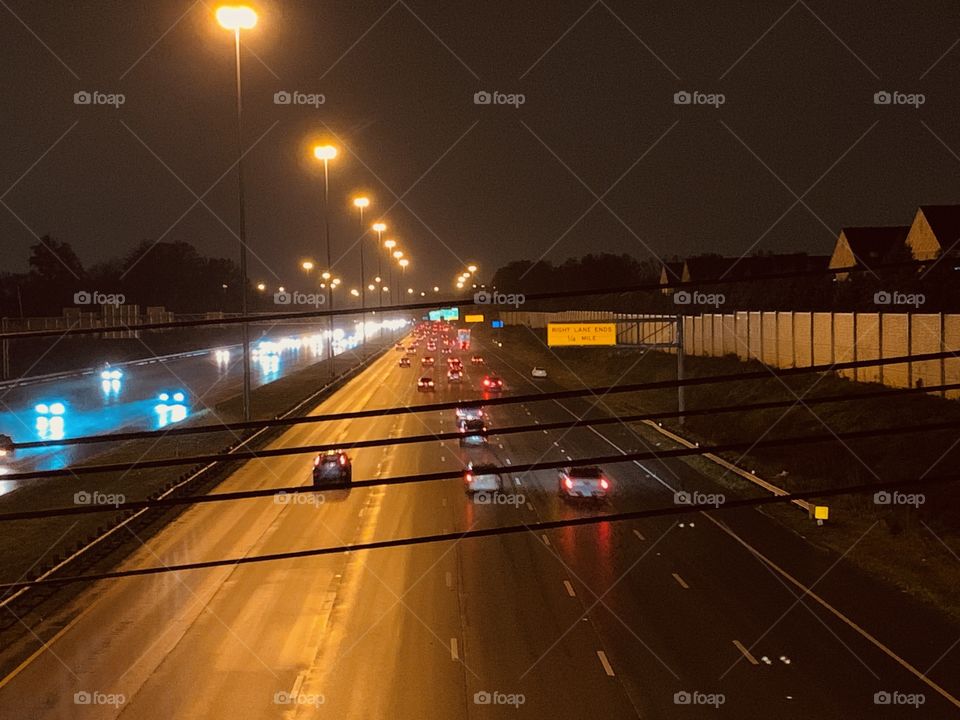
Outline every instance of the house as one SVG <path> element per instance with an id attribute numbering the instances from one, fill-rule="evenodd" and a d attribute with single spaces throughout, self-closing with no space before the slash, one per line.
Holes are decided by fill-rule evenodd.
<path id="1" fill-rule="evenodd" d="M 661 285 L 666 285 L 670 283 L 680 282 L 683 274 L 684 262 L 680 261 L 674 262 L 663 262 L 659 281 Z M 669 295 L 674 292 L 674 288 L 670 287 L 665 287 L 660 291 L 665 295 Z"/>
<path id="2" fill-rule="evenodd" d="M 875 227 L 848 227 L 841 230 L 828 265 L 829 269 L 857 267 L 868 268 L 890 262 L 904 249 L 908 234 L 912 229 L 907 226 L 879 226 Z M 837 281 L 844 281 L 849 278 L 849 273 L 838 273 L 834 276 Z"/>
<path id="3" fill-rule="evenodd" d="M 919 207 L 905 241 L 913 260 L 931 260 L 945 254 L 956 255 L 960 246 L 960 205 L 925 205 Z"/>

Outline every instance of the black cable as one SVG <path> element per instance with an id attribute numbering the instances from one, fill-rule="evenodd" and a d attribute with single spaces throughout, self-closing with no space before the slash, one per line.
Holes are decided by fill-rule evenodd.
<path id="1" fill-rule="evenodd" d="M 668 450 L 635 452 L 612 455 L 491 467 L 491 471 L 502 473 L 521 473 L 570 467 L 579 467 L 682 457 L 729 452 L 742 452 L 763 449 L 875 438 L 960 428 L 960 419 L 938 423 L 789 437 L 755 441 L 746 441 L 688 448 L 684 447 Z M 197 496 L 126 502 L 112 505 L 80 506 L 0 514 L 0 522 L 105 512 L 127 511 L 190 504 L 198 504 L 283 495 L 346 490 L 366 487 L 400 485 L 462 478 L 462 471 L 445 471 L 331 484 L 318 488 L 311 486 L 295 486 L 248 491 L 238 491 Z M 302 448 L 284 449 L 267 452 L 286 455 L 306 451 Z M 535 425 L 534 430 L 543 427 Z"/>
<path id="2" fill-rule="evenodd" d="M 930 260 L 904 262 L 871 267 L 830 268 L 784 272 L 746 278 L 727 278 L 705 281 L 686 281 L 646 283 L 602 289 L 589 289 L 525 294 L 526 302 L 649 291 L 661 291 L 665 289 L 695 289 L 736 284 L 832 275 L 842 273 L 855 274 L 869 272 L 873 274 L 894 269 L 920 268 L 940 261 Z M 182 328 L 188 327 L 221 326 L 248 323 L 265 323 L 286 320 L 358 315 L 364 312 L 359 309 L 352 309 L 258 314 L 210 319 L 129 325 L 119 325 L 94 328 L 79 328 L 74 325 L 66 329 L 0 333 L 0 340 L 10 340 L 34 338 Z M 398 305 L 379 312 L 385 315 L 399 311 L 416 311 L 434 309 L 439 305 L 450 307 L 471 307 L 476 305 L 475 299 L 465 298 Z"/>
<path id="3" fill-rule="evenodd" d="M 824 364 L 793 368 L 768 368 L 758 371 L 619 385 L 480 399 L 473 399 L 387 408 L 379 408 L 303 417 L 279 418 L 242 422 L 204 425 L 192 427 L 172 428 L 156 431 L 141 431 L 77 437 L 54 440 L 32 441 L 14 444 L 15 449 L 25 449 L 171 437 L 218 432 L 231 432 L 269 427 L 284 427 L 302 424 L 449 410 L 464 406 L 493 406 L 609 395 L 710 384 L 753 380 L 836 371 L 858 368 L 955 358 L 960 357 L 960 349 L 941 352 Z M 925 393 L 932 388 L 924 388 Z"/>
<path id="4" fill-rule="evenodd" d="M 677 515 L 685 515 L 696 512 L 706 513 L 805 500 L 869 493 L 897 488 L 908 488 L 950 483 L 960 480 L 960 475 L 941 476 L 879 482 L 822 490 L 813 490 L 774 496 L 727 501 L 718 506 L 711 504 L 691 504 L 568 519 L 435 534 L 330 547 L 256 555 L 246 555 L 232 558 L 62 577 L 58 577 L 0 584 L 0 591 L 11 592 L 26 588 L 161 574 L 191 570 L 259 563 L 390 548 L 414 546 L 467 539 L 533 532 Z"/>

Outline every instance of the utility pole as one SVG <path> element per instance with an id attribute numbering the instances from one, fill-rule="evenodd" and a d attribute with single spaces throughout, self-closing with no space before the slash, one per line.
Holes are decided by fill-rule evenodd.
<path id="1" fill-rule="evenodd" d="M 678 312 L 677 319 L 677 328 L 675 333 L 677 350 L 677 378 L 678 382 L 684 379 L 684 316 Z M 678 385 L 677 408 L 681 414 L 685 410 L 685 389 L 683 385 Z M 681 415 L 678 418 L 678 424 L 683 427 L 685 418 Z"/>

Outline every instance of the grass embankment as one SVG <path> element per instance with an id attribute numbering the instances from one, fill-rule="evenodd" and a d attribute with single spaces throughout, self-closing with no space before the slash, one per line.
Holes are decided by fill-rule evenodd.
<path id="1" fill-rule="evenodd" d="M 928 599 L 960 619 L 960 601 L 955 592 L 960 583 L 960 538 L 960 488 L 950 484 L 921 489 L 925 501 L 920 507 L 875 505 L 872 496 L 845 496 L 828 499 L 832 519 L 820 529 L 793 506 L 772 506 L 764 512 L 820 543 L 843 554 L 865 533 L 848 559 L 908 591 Z M 788 490 L 831 488 L 877 481 L 953 473 L 960 459 L 960 432 L 944 431 L 863 440 L 761 449 L 744 455 L 726 454 L 724 458 Z M 881 398 L 774 409 L 687 417 L 682 428 L 675 419 L 662 422 L 664 427 L 703 445 L 922 424 L 960 418 L 960 402 L 924 395 L 885 399 Z M 503 329 L 504 350 L 523 367 L 546 366 L 552 379 L 565 387 L 602 386 L 676 379 L 676 356 L 627 348 L 546 348 L 544 332 L 521 328 Z M 880 385 L 856 383 L 829 373 L 687 387 L 686 406 L 692 409 L 832 395 L 873 392 L 884 389 Z M 676 410 L 676 389 L 607 396 L 603 404 L 618 414 Z M 759 362 L 744 362 L 732 356 L 720 358 L 685 357 L 686 376 L 697 377 L 741 373 L 764 369 Z M 683 461 L 732 490 L 756 492 L 746 481 L 704 458 L 692 457 Z M 634 424 L 637 434 L 671 448 L 675 445 L 647 425 Z"/>

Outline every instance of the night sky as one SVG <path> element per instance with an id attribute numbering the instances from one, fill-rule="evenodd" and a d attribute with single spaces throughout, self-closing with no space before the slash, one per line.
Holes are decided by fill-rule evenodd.
<path id="1" fill-rule="evenodd" d="M 413 284 L 448 286 L 465 261 L 478 261 L 482 276 L 511 259 L 544 257 L 555 262 L 590 251 L 626 252 L 642 258 L 715 252 L 736 256 L 754 250 L 829 253 L 841 225 L 908 224 L 918 204 L 960 202 L 959 8 L 956 2 L 596 2 L 485 2 L 259 0 L 259 26 L 243 36 L 247 208 L 252 280 L 295 283 L 300 259 L 322 257 L 321 172 L 309 151 L 314 140 L 329 140 L 342 148 L 330 171 L 334 254 L 345 277 L 356 272 L 357 217 L 348 199 L 357 190 L 374 198 L 366 220 L 384 217 L 411 258 Z M 3 109 L 0 118 L 0 247 L 4 270 L 22 271 L 36 233 L 72 243 L 86 265 L 120 255 L 144 239 L 192 242 L 203 254 L 236 257 L 236 202 L 233 37 L 214 20 L 215 4 L 185 0 L 53 2 L 2 0 L 0 31 Z M 320 108 L 274 104 L 274 93 L 285 90 L 324 94 Z M 75 105 L 74 92 L 124 93 L 123 107 Z M 525 94 L 522 107 L 474 104 L 475 91 Z M 922 107 L 874 104 L 875 91 L 924 94 Z M 674 104 L 674 92 L 723 93 L 723 106 Z"/>

